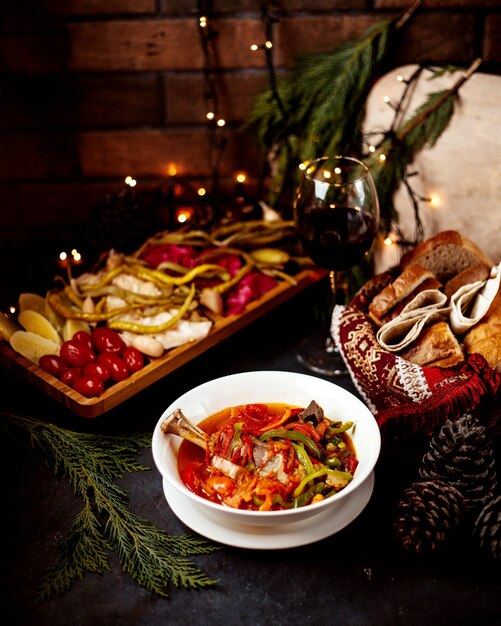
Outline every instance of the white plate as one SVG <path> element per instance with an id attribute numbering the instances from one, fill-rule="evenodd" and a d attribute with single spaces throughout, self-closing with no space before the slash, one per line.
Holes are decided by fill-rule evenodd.
<path id="1" fill-rule="evenodd" d="M 368 503 L 372 494 L 374 485 L 374 473 L 372 472 L 356 492 L 334 511 L 327 509 L 312 518 L 284 525 L 271 526 L 227 525 L 209 518 L 188 498 L 170 485 L 167 480 L 163 480 L 164 493 L 170 507 L 176 516 L 192 530 L 207 538 L 220 543 L 235 547 L 263 550 L 291 548 L 310 544 L 335 534 L 347 526 L 361 513 Z"/>

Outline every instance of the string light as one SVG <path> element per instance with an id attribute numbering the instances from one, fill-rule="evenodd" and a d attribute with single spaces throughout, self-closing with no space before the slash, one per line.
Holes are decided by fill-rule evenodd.
<path id="1" fill-rule="evenodd" d="M 70 253 L 70 255 L 65 251 L 60 251 L 58 258 L 58 265 L 62 268 L 68 268 L 68 267 L 81 264 L 83 260 L 81 253 L 75 248 L 73 248 Z"/>
<path id="2" fill-rule="evenodd" d="M 273 47 L 273 43 L 271 40 L 267 40 L 262 44 L 258 44 L 254 43 L 250 45 L 250 50 L 254 52 L 258 50 L 266 49 L 271 50 Z"/>
<path id="3" fill-rule="evenodd" d="M 72 264 L 77 265 L 81 263 L 82 261 L 82 257 L 80 253 L 75 248 L 71 250 Z"/>
<path id="4" fill-rule="evenodd" d="M 16 306 L 12 305 L 11 304 L 8 308 L 8 311 L 10 315 L 14 315 L 16 312 L 17 311 Z"/>
<path id="5" fill-rule="evenodd" d="M 245 174 L 243 173 L 238 173 L 235 178 L 238 183 L 243 183 L 245 182 L 247 178 Z"/>
<path id="6" fill-rule="evenodd" d="M 219 184 L 221 159 L 227 143 L 227 138 L 222 129 L 226 125 L 226 121 L 221 115 L 218 98 L 216 61 L 218 54 L 216 47 L 218 32 L 209 26 L 209 13 L 213 4 L 207 0 L 197 0 L 197 19 L 199 39 L 203 56 L 204 97 L 206 106 L 206 118 L 209 122 L 208 133 L 209 144 L 208 159 L 211 172 L 211 203 L 213 208 L 217 208 L 219 203 Z"/>
<path id="7" fill-rule="evenodd" d="M 176 165 L 172 163 L 173 164 L 169 164 L 167 168 L 168 175 L 172 177 L 176 176 L 178 172 L 177 166 Z"/>
<path id="8" fill-rule="evenodd" d="M 192 207 L 181 207 L 176 210 L 176 219 L 178 223 L 182 224 L 187 222 L 191 220 L 194 214 L 194 211 Z"/>
<path id="9" fill-rule="evenodd" d="M 59 265 L 61 268 L 65 268 L 69 266 L 69 261 L 67 253 L 65 251 L 61 251 L 59 255 L 59 259 L 58 261 Z"/>
<path id="10" fill-rule="evenodd" d="M 429 200 L 430 206 L 431 206 L 435 208 L 440 206 L 441 204 L 441 199 L 439 195 L 435 193 L 432 193 L 430 196 Z"/>
<path id="11" fill-rule="evenodd" d="M 383 153 L 381 153 L 378 158 L 381 162 L 385 162 L 387 158 L 385 154 Z"/>
<path id="12" fill-rule="evenodd" d="M 370 153 L 374 153 L 376 151 L 376 147 L 373 145 L 369 145 L 368 149 Z"/>
<path id="13" fill-rule="evenodd" d="M 206 195 L 206 189 L 204 187 L 200 187 L 197 191 L 198 195 L 201 196 L 201 197 Z"/>
<path id="14" fill-rule="evenodd" d="M 124 183 L 131 187 L 132 187 L 136 186 L 137 182 L 135 179 L 130 176 L 126 176 Z"/>

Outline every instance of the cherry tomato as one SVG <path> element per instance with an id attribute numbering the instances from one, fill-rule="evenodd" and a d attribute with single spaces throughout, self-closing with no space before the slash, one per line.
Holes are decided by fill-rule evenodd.
<path id="1" fill-rule="evenodd" d="M 93 350 L 89 349 L 85 344 L 79 343 L 72 340 L 68 340 L 63 343 L 60 350 L 60 356 L 68 365 L 76 367 L 83 367 L 89 363 L 95 361 L 97 357 Z"/>
<path id="2" fill-rule="evenodd" d="M 98 363 L 99 363 L 108 367 L 113 381 L 118 382 L 126 379 L 129 375 L 129 369 L 126 364 L 116 353 L 106 351 L 98 354 Z"/>
<path id="3" fill-rule="evenodd" d="M 106 327 L 96 327 L 92 333 L 92 339 L 98 352 L 108 352 L 115 353 L 120 355 L 126 346 L 119 334 L 115 331 Z"/>
<path id="4" fill-rule="evenodd" d="M 123 351 L 122 358 L 131 372 L 135 372 L 138 371 L 144 367 L 144 357 L 142 353 L 137 349 L 131 346 L 127 346 Z"/>
<path id="5" fill-rule="evenodd" d="M 69 369 L 65 370 L 61 376 L 61 382 L 62 382 L 71 387 L 72 387 L 75 380 L 82 376 L 82 369 L 79 367 L 69 368 Z"/>
<path id="6" fill-rule="evenodd" d="M 86 397 L 90 397 L 97 396 L 103 393 L 104 389 L 103 381 L 97 378 L 89 376 L 82 376 L 73 381 L 73 389 L 82 395 Z"/>
<path id="7" fill-rule="evenodd" d="M 104 382 L 110 379 L 111 374 L 110 370 L 108 366 L 102 363 L 97 362 L 93 362 L 86 365 L 84 369 L 84 374 L 89 377 L 96 378 Z"/>
<path id="8" fill-rule="evenodd" d="M 39 361 L 39 365 L 44 371 L 49 373 L 59 379 L 60 379 L 62 375 L 69 367 L 67 363 L 60 357 L 56 355 L 43 355 Z"/>
<path id="9" fill-rule="evenodd" d="M 83 330 L 79 330 L 74 334 L 72 338 L 74 342 L 85 345 L 91 350 L 94 350 L 94 347 L 91 335 L 87 332 Z"/>

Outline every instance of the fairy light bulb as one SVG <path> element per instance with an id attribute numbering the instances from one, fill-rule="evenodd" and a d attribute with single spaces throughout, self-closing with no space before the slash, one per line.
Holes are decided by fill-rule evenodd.
<path id="1" fill-rule="evenodd" d="M 223 118 L 221 118 L 217 120 L 217 124 L 220 128 L 221 127 L 225 126 L 226 122 Z"/>
<path id="2" fill-rule="evenodd" d="M 80 253 L 77 249 L 72 249 L 71 253 L 72 259 L 73 264 L 79 265 L 82 261 L 82 257 Z"/>
<path id="3" fill-rule="evenodd" d="M 307 164 L 307 162 L 303 162 L 299 164 L 298 168 L 302 171 L 306 170 Z"/>
<path id="4" fill-rule="evenodd" d="M 192 207 L 180 207 L 176 212 L 176 218 L 177 222 L 181 224 L 187 222 L 192 219 L 194 212 Z"/>
<path id="5" fill-rule="evenodd" d="M 206 189 L 203 187 L 199 187 L 197 191 L 198 195 L 202 197 L 202 196 L 206 195 Z"/>
<path id="6" fill-rule="evenodd" d="M 260 47 L 256 44 L 252 44 L 250 47 L 250 50 L 253 51 L 257 51 L 259 48 Z"/>
<path id="7" fill-rule="evenodd" d="M 201 28 L 206 28 L 207 26 L 207 17 L 205 16 L 201 16 L 199 19 L 199 23 Z"/>
<path id="8" fill-rule="evenodd" d="M 385 162 L 387 158 L 385 154 L 383 153 L 382 152 L 379 156 L 379 160 L 382 162 Z"/>
<path id="9" fill-rule="evenodd" d="M 404 80 L 403 76 L 402 75 L 398 75 L 396 78 L 397 81 L 399 82 L 403 82 Z"/>
<path id="10" fill-rule="evenodd" d="M 390 101 L 390 100 L 389 96 L 385 96 L 384 95 L 383 100 L 385 103 L 389 103 Z"/>
<path id="11" fill-rule="evenodd" d="M 243 173 L 238 173 L 235 178 L 238 183 L 243 183 L 245 182 L 247 178 L 245 174 Z"/>
<path id="12" fill-rule="evenodd" d="M 213 120 L 215 116 L 214 112 L 210 111 L 208 112 L 207 112 L 206 116 L 208 120 Z"/>
<path id="13" fill-rule="evenodd" d="M 271 41 L 267 40 L 264 45 L 267 49 L 271 49 L 273 47 L 273 43 Z"/>
<path id="14" fill-rule="evenodd" d="M 430 205 L 434 208 L 438 208 L 441 204 L 441 200 L 440 196 L 436 193 L 432 193 L 430 196 L 429 201 Z"/>
<path id="15" fill-rule="evenodd" d="M 130 176 L 127 176 L 124 181 L 128 186 L 132 187 L 136 186 L 137 182 L 135 179 Z"/>
<path id="16" fill-rule="evenodd" d="M 169 164 L 168 167 L 168 172 L 169 176 L 176 176 L 177 172 L 178 172 L 177 167 L 175 164 Z"/>
<path id="17" fill-rule="evenodd" d="M 376 151 L 376 147 L 373 145 L 369 145 L 369 149 L 368 147 L 370 153 L 374 153 Z"/>
<path id="18" fill-rule="evenodd" d="M 389 236 L 388 236 L 383 240 L 383 244 L 386 246 L 390 246 L 394 243 L 391 237 Z"/>

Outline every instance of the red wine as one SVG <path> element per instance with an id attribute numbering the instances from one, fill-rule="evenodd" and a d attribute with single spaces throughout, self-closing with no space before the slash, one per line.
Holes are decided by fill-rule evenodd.
<path id="1" fill-rule="evenodd" d="M 324 207 L 308 209 L 298 217 L 296 226 L 299 237 L 305 253 L 319 266 L 328 270 L 345 270 L 357 264 L 371 247 L 376 235 L 376 222 L 371 214 L 357 208 L 346 206 L 338 206 L 334 209 Z"/>

